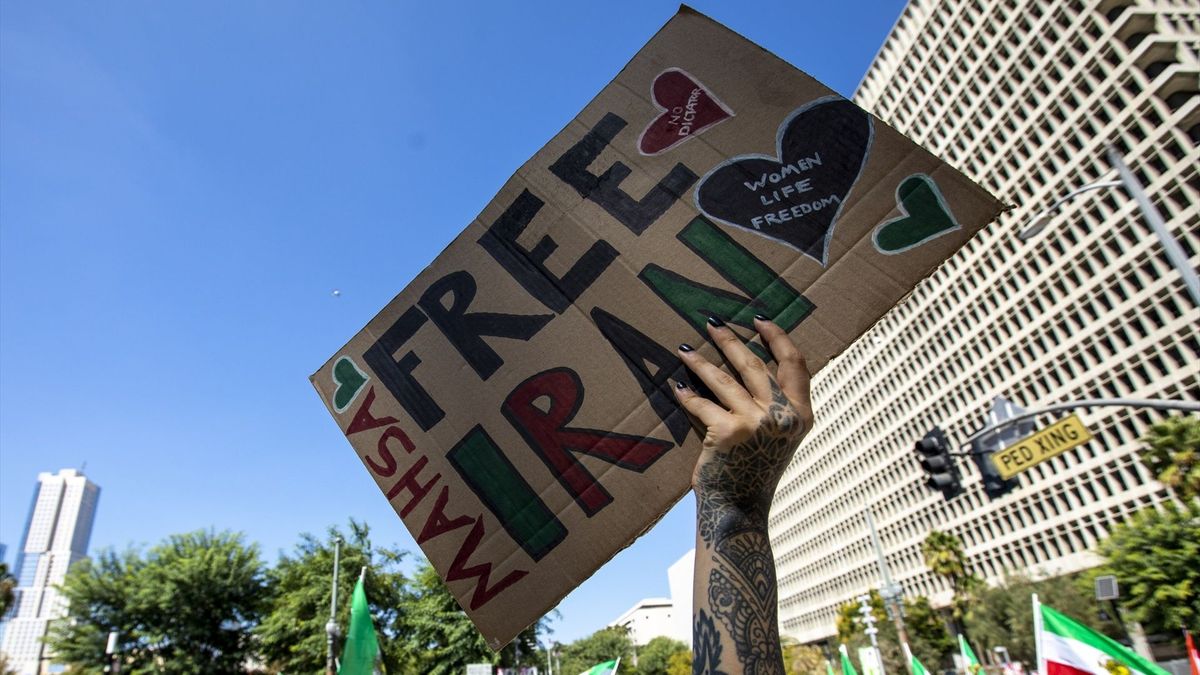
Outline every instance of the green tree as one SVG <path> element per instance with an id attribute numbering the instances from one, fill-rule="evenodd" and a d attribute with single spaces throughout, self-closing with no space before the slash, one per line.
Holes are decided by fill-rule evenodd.
<path id="1" fill-rule="evenodd" d="M 901 649 L 895 625 L 888 617 L 882 597 L 876 589 L 869 590 L 871 614 L 875 620 L 875 627 L 878 631 L 876 637 L 886 672 L 896 673 L 905 671 L 905 658 Z M 858 649 L 871 646 L 870 638 L 864 633 L 866 626 L 861 615 L 859 602 L 845 603 L 840 607 L 835 621 L 839 641 L 846 644 L 851 654 L 856 654 Z"/>
<path id="2" fill-rule="evenodd" d="M 1010 575 L 998 586 L 980 590 L 965 618 L 977 655 L 991 651 L 997 646 L 1005 646 L 1013 660 L 1023 662 L 1028 666 L 1036 663 L 1031 595 L 1036 593 L 1042 603 L 1052 607 L 1093 628 L 1114 637 L 1118 635 L 1119 628 L 1113 624 L 1100 621 L 1098 617 L 1099 610 L 1087 575 L 1053 577 L 1036 582 L 1023 575 Z"/>
<path id="3" fill-rule="evenodd" d="M 418 659 L 416 671 L 425 675 L 458 675 L 465 671 L 467 663 L 494 663 L 499 659 L 488 647 L 486 642 L 468 618 L 432 567 L 424 561 L 415 572 L 412 585 L 412 592 L 404 607 L 404 638 L 407 648 Z"/>
<path id="4" fill-rule="evenodd" d="M 1181 627 L 1200 629 L 1200 502 L 1192 499 L 1183 508 L 1167 502 L 1161 511 L 1150 507 L 1136 514 L 1128 521 L 1115 527 L 1108 538 L 1099 545 L 1099 553 L 1108 560 L 1103 570 L 1116 576 L 1121 589 L 1121 603 L 1128 613 L 1128 618 L 1141 622 L 1149 633 L 1175 632 Z"/>
<path id="5" fill-rule="evenodd" d="M 580 673 L 599 663 L 620 657 L 623 664 L 633 664 L 633 645 L 626 629 L 618 627 L 606 627 L 590 635 L 563 646 L 561 661 L 561 673 Z"/>
<path id="6" fill-rule="evenodd" d="M 200 531 L 172 536 L 148 552 L 144 559 L 133 550 L 122 554 L 103 552 L 93 561 L 81 561 L 68 574 L 61 589 L 68 602 L 69 620 L 54 623 L 47 640 L 61 662 L 75 667 L 76 672 L 94 672 L 105 660 L 104 651 L 109 630 L 119 632 L 127 672 L 157 672 L 177 674 L 238 672 L 246 660 L 255 653 L 251 634 L 266 604 L 265 570 L 256 546 L 244 544 L 239 533 Z"/>
<path id="7" fill-rule="evenodd" d="M 668 659 L 667 675 L 692 675 L 693 669 L 692 663 L 693 659 L 692 653 L 689 649 L 685 651 L 675 653 Z"/>
<path id="8" fill-rule="evenodd" d="M 134 602 L 137 575 L 146 563 L 136 551 L 128 550 L 119 554 L 111 550 L 104 550 L 89 559 L 81 560 L 71 567 L 63 582 L 62 593 L 68 604 L 68 620 L 50 624 L 47 641 L 60 663 L 93 672 L 97 665 L 103 663 L 108 634 L 112 631 L 118 632 L 120 651 L 126 657 L 127 671 L 146 667 L 150 662 L 149 646 L 141 634 L 142 619 Z"/>
<path id="9" fill-rule="evenodd" d="M 540 672 L 546 670 L 546 654 L 541 650 L 542 635 L 547 637 L 553 634 L 550 624 L 552 618 L 559 616 L 558 611 L 554 610 L 525 629 L 497 654 L 496 665 L 503 667 L 513 667 L 520 666 L 525 667 L 536 666 Z"/>
<path id="10" fill-rule="evenodd" d="M 820 648 L 814 646 L 799 644 L 795 639 L 784 636 L 782 640 L 783 659 L 786 675 L 825 675 L 824 663 L 825 659 Z"/>
<path id="11" fill-rule="evenodd" d="M 949 580 L 953 594 L 951 607 L 952 615 L 956 624 L 960 624 L 973 592 L 981 586 L 981 580 L 968 571 L 962 540 L 952 534 L 934 530 L 929 532 L 921 547 L 921 552 L 930 571 Z"/>
<path id="12" fill-rule="evenodd" d="M 373 546 L 367 524 L 350 519 L 346 531 L 331 526 L 323 539 L 304 533 L 292 554 L 283 556 L 268 575 L 272 598 L 271 607 L 256 631 L 259 648 L 265 662 L 275 669 L 292 673 L 315 673 L 324 671 L 327 654 L 326 625 L 329 615 L 335 541 L 341 539 L 336 620 L 343 632 L 348 625 L 351 594 L 362 569 L 366 568 L 365 588 L 378 638 L 384 666 L 391 673 L 401 673 L 413 667 L 411 652 L 399 637 L 402 621 L 401 609 L 409 600 L 408 580 L 398 568 L 406 552 Z"/>
<path id="13" fill-rule="evenodd" d="M 1147 435 L 1140 439 L 1147 445 L 1140 453 L 1141 460 L 1154 473 L 1157 480 L 1173 489 L 1176 494 L 1185 501 L 1200 498 L 1200 416 L 1174 416 L 1152 425 Z"/>
<path id="14" fill-rule="evenodd" d="M 14 589 L 16 585 L 16 579 L 10 574 L 6 563 L 0 562 L 0 617 L 4 616 L 8 611 L 14 600 Z"/>
<path id="15" fill-rule="evenodd" d="M 637 675 L 668 675 L 669 664 L 671 657 L 675 654 L 688 651 L 687 645 L 682 642 L 664 636 L 660 636 L 652 639 L 644 646 L 638 650 L 637 661 Z"/>
<path id="16" fill-rule="evenodd" d="M 929 600 L 923 596 L 904 600 L 905 623 L 913 653 L 926 667 L 933 671 L 940 670 L 943 665 L 949 665 L 949 660 L 956 648 L 955 640 L 948 630 L 940 613 L 930 605 Z"/>

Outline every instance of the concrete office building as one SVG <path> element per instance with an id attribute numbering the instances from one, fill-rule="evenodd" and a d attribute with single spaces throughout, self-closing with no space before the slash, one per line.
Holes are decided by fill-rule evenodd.
<path id="1" fill-rule="evenodd" d="M 1019 489 L 994 501 L 985 496 L 975 464 L 961 459 L 966 493 L 949 502 L 926 487 L 912 445 L 936 424 L 960 441 L 980 426 L 993 396 L 1002 395 L 1030 409 L 1068 400 L 1120 397 L 1200 400 L 1200 313 L 1131 199 L 1118 188 L 1089 192 L 1067 202 L 1044 233 L 1024 243 L 1014 235 L 1038 212 L 1071 190 L 1114 175 L 1104 157 L 1105 144 L 1114 143 L 1139 176 L 1195 267 L 1200 261 L 1200 8 L 1194 0 L 912 0 L 898 20 L 858 89 L 856 101 L 1015 206 L 983 231 L 813 381 L 817 428 L 801 445 L 779 488 L 770 523 L 780 585 L 780 620 L 783 631 L 805 643 L 833 636 L 836 607 L 880 583 L 863 513 L 872 508 L 892 573 L 908 595 L 928 595 L 937 605 L 949 602 L 949 585 L 925 570 L 919 546 L 932 528 L 960 536 L 973 570 L 994 584 L 1009 570 L 1052 576 L 1096 565 L 1093 549 L 1115 524 L 1170 497 L 1137 460 L 1138 439 L 1161 414 L 1118 407 L 1080 411 L 1096 439 L 1021 474 Z"/>
<path id="2" fill-rule="evenodd" d="M 8 657 L 10 666 L 22 675 L 39 673 L 49 665 L 49 655 L 41 641 L 51 621 L 65 615 L 65 599 L 52 587 L 62 583 L 71 564 L 86 556 L 100 490 L 79 471 L 64 468 L 58 474 L 40 473 L 21 546 L 16 555 L 15 569 L 18 582 L 14 606 L 5 622 L 0 650 Z"/>
<path id="3" fill-rule="evenodd" d="M 609 625 L 609 627 L 621 627 L 626 629 L 634 647 L 644 646 L 654 638 L 660 636 L 675 637 L 673 630 L 676 623 L 673 618 L 674 608 L 671 598 L 648 598 L 641 600 Z"/>

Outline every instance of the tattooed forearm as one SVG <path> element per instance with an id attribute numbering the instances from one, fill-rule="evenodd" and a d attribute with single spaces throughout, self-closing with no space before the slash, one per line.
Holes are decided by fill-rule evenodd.
<path id="1" fill-rule="evenodd" d="M 777 596 L 774 563 L 766 532 L 746 531 L 726 540 L 722 545 L 723 553 L 714 558 L 715 566 L 710 575 L 709 590 L 709 605 L 729 633 L 745 673 L 757 675 L 782 675 L 783 671 L 777 624 Z"/>
<path id="2" fill-rule="evenodd" d="M 732 644 L 743 673 L 750 675 L 780 675 L 784 673 L 777 624 L 777 589 L 774 563 L 767 530 L 768 513 L 777 481 L 793 452 L 803 424 L 776 385 L 773 389 L 774 399 L 758 429 L 748 440 L 735 446 L 701 467 L 696 478 L 698 536 L 706 548 L 696 554 L 711 556 L 706 603 Z M 711 672 L 715 666 L 696 660 L 694 674 Z M 698 622 L 695 635 L 701 632 Z"/>
<path id="3" fill-rule="evenodd" d="M 724 671 L 719 669 L 722 648 L 720 636 L 712 620 L 702 608 L 696 615 L 693 631 L 693 675 L 727 675 Z"/>
<path id="4" fill-rule="evenodd" d="M 751 526 L 765 526 L 772 498 L 779 476 L 791 457 L 798 437 L 803 433 L 803 423 L 777 385 L 772 383 L 772 401 L 761 424 L 750 439 L 736 445 L 699 469 L 696 488 L 698 499 L 697 516 L 700 536 L 708 548 L 714 544 L 719 532 L 736 532 Z"/>
<path id="5" fill-rule="evenodd" d="M 680 358 L 719 399 L 706 398 L 683 382 L 677 383 L 676 394 L 682 406 L 705 426 L 704 442 L 693 475 L 693 488 L 698 500 L 694 590 L 693 675 L 784 675 L 778 623 L 776 572 L 768 534 L 768 515 L 776 487 L 797 445 L 812 422 L 810 376 L 803 358 L 785 332 L 765 316 L 756 316 L 754 325 L 779 365 L 774 374 L 719 317 L 709 317 L 707 332 L 740 377 L 740 384 L 686 344 L 679 347 Z"/>

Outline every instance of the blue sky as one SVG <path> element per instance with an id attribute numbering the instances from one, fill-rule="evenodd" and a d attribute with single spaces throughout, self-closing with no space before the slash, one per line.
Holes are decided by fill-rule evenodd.
<path id="1" fill-rule="evenodd" d="M 575 115 L 679 7 L 675 2 L 390 3 L 5 2 L 0 7 L 0 538 L 14 558 L 37 472 L 81 465 L 102 490 L 92 549 L 154 543 L 171 533 L 209 527 L 242 531 L 272 561 L 305 531 L 318 532 L 351 516 L 368 521 L 378 542 L 418 550 L 315 395 L 306 378 L 417 274 L 470 222 L 511 174 Z M 903 1 L 793 2 L 696 2 L 701 10 L 849 97 L 900 11 Z M 692 546 L 694 507 L 690 497 L 561 603 L 555 638 L 568 642 L 603 626 L 643 597 L 668 595 L 666 568 Z"/>

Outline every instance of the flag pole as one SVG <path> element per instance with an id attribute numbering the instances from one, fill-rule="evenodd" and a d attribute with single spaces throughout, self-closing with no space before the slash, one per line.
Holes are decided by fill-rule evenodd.
<path id="1" fill-rule="evenodd" d="M 620 661 L 620 657 L 618 657 L 615 662 L 614 665 L 613 672 L 612 670 L 612 675 L 616 675 L 618 670 Z"/>
<path id="2" fill-rule="evenodd" d="M 1035 645 L 1037 661 L 1037 671 L 1039 675 L 1046 675 L 1045 655 L 1042 644 L 1043 632 L 1042 618 L 1039 601 L 1037 593 L 1031 594 L 1033 614 L 1033 623 L 1035 635 Z"/>

